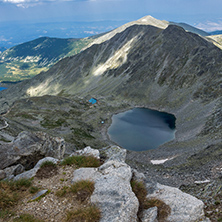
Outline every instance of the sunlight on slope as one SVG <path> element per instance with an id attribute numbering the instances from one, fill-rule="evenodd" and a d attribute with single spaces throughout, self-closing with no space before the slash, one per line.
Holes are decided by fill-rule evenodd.
<path id="1" fill-rule="evenodd" d="M 211 40 L 214 44 L 216 46 L 221 49 L 222 49 L 222 35 L 214 35 L 212 36 L 207 36 L 207 38 Z"/>
<path id="2" fill-rule="evenodd" d="M 52 95 L 59 93 L 61 91 L 60 86 L 60 84 L 56 83 L 57 84 L 50 85 L 50 84 L 52 81 L 52 79 L 47 79 L 45 82 L 41 83 L 37 86 L 35 87 L 31 86 L 27 91 L 26 94 L 32 97 L 35 96 Z"/>
<path id="3" fill-rule="evenodd" d="M 93 69 L 92 73 L 94 76 L 98 76 L 103 74 L 105 72 L 110 69 L 115 69 L 119 67 L 124 64 L 127 60 L 127 56 L 131 47 L 132 47 L 132 42 L 137 38 L 135 37 L 129 41 L 120 49 L 114 53 L 114 55 L 109 58 L 104 64 L 100 64 L 96 67 Z"/>

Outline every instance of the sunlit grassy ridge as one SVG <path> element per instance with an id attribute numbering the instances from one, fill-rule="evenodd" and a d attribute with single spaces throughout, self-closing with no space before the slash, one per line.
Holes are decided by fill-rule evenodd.
<path id="1" fill-rule="evenodd" d="M 46 71 L 59 60 L 65 57 L 74 55 L 78 53 L 92 41 L 92 38 L 74 39 L 64 39 L 54 38 L 42 37 L 29 42 L 24 43 L 9 49 L 0 54 L 0 81 L 17 81 L 21 80 L 28 79 L 38 74 L 43 71 Z"/>

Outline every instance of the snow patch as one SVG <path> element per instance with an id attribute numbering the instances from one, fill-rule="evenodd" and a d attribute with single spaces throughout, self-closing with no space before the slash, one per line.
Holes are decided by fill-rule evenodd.
<path id="1" fill-rule="evenodd" d="M 169 160 L 171 160 L 175 158 L 176 157 L 170 157 L 172 158 L 168 158 L 159 160 L 150 160 L 150 162 L 154 165 L 162 164 Z"/>
<path id="2" fill-rule="evenodd" d="M 209 180 L 205 180 L 203 181 L 196 181 L 193 183 L 198 184 L 209 183 L 211 181 Z"/>

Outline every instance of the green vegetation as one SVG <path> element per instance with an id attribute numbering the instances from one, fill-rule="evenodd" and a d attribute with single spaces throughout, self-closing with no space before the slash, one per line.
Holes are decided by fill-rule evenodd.
<path id="1" fill-rule="evenodd" d="M 21 215 L 17 218 L 14 219 L 13 222 L 43 222 L 45 221 L 36 218 L 32 215 L 28 214 L 23 214 Z"/>
<path id="2" fill-rule="evenodd" d="M 99 167 L 101 165 L 100 160 L 92 156 L 72 156 L 65 158 L 61 163 L 61 165 L 74 165 L 79 168 L 82 167 Z"/>
<path id="3" fill-rule="evenodd" d="M 77 195 L 77 200 L 81 200 L 79 201 L 84 202 L 87 198 L 91 196 L 94 190 L 94 182 L 93 182 L 89 180 L 81 180 L 75 183 L 70 187 L 70 191 L 75 194 Z"/>
<path id="4" fill-rule="evenodd" d="M 65 186 L 64 187 L 56 192 L 56 196 L 60 197 L 64 197 L 67 193 L 68 191 L 69 193 L 69 187 Z"/>
<path id="5" fill-rule="evenodd" d="M 139 202 L 139 210 L 145 209 L 144 208 L 144 202 L 146 201 L 147 191 L 145 186 L 143 182 L 139 181 L 141 182 L 135 180 L 131 180 L 131 185 L 132 189 L 136 196 Z"/>
<path id="6" fill-rule="evenodd" d="M 61 118 L 57 119 L 59 120 L 48 119 L 47 117 L 45 118 L 44 119 L 44 120 L 40 122 L 41 126 L 45 127 L 43 128 L 53 129 L 59 127 L 63 126 L 62 125 L 67 123 L 65 119 Z"/>
<path id="7" fill-rule="evenodd" d="M 40 168 L 49 167 L 47 166 L 56 167 L 56 164 L 51 161 L 46 161 L 42 163 L 40 167 Z"/>
<path id="8" fill-rule="evenodd" d="M 152 208 L 153 207 L 157 207 L 158 211 L 157 209 L 157 218 L 159 222 L 163 222 L 167 220 L 166 219 L 170 213 L 171 211 L 170 207 L 164 203 L 164 202 L 160 200 L 155 198 L 150 198 L 152 199 L 146 199 L 144 203 L 144 209 Z"/>
<path id="9" fill-rule="evenodd" d="M 39 191 L 39 188 L 35 186 L 31 186 L 29 190 L 29 192 L 33 194 Z"/>
<path id="10" fill-rule="evenodd" d="M 73 211 L 68 212 L 67 215 L 66 222 L 99 222 L 99 221 L 101 217 L 101 213 L 99 209 L 96 206 L 92 205 L 85 208 L 79 208 Z"/>
<path id="11" fill-rule="evenodd" d="M 132 189 L 138 199 L 139 203 L 139 209 L 138 216 L 140 217 L 141 212 L 145 209 L 148 209 L 153 207 L 157 207 L 157 218 L 159 222 L 164 222 L 170 213 L 171 211 L 170 207 L 160 200 L 155 198 L 147 199 L 147 191 L 144 183 L 140 181 L 132 180 L 131 183 Z"/>
<path id="12" fill-rule="evenodd" d="M 89 180 L 80 180 L 69 187 L 65 186 L 61 189 L 56 192 L 56 196 L 61 197 L 63 197 L 68 194 L 71 193 L 75 194 L 78 201 L 83 202 L 89 198 L 92 194 L 94 190 L 94 182 Z"/>
<path id="13" fill-rule="evenodd" d="M 48 69 L 62 58 L 74 55 L 78 53 L 91 42 L 94 40 L 92 38 L 78 39 L 66 39 L 52 38 L 42 37 L 44 38 L 39 38 L 32 41 L 21 44 L 12 48 L 6 52 L 2 52 L 1 56 L 4 57 L 0 62 L 0 81 L 16 81 L 21 80 L 28 79 L 38 74 L 43 71 L 47 71 Z"/>
<path id="14" fill-rule="evenodd" d="M 25 191 L 31 186 L 32 182 L 30 179 L 20 179 L 22 180 L 12 181 L 0 181 L 0 209 L 4 210 L 7 208 L 14 206 L 19 200 L 22 196 L 22 192 Z"/>

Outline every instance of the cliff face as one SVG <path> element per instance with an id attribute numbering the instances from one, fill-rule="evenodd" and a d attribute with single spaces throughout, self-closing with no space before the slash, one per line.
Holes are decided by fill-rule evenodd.
<path id="1" fill-rule="evenodd" d="M 165 30 L 152 26 L 134 25 L 117 34 L 109 40 L 103 43 L 94 45 L 75 56 L 61 60 L 47 72 L 42 73 L 30 80 L 26 80 L 0 93 L 1 112 L 6 112 L 16 99 L 38 96 L 38 100 L 33 98 L 16 102 L 6 117 L 14 121 L 14 126 L 21 116 L 15 116 L 17 104 L 25 111 L 26 107 L 45 100 L 44 95 L 55 95 L 54 100 L 57 104 L 58 110 L 63 108 L 56 98 L 63 97 L 70 101 L 75 97 L 87 98 L 87 96 L 99 98 L 103 103 L 94 108 L 94 113 L 89 107 L 81 109 L 84 114 L 78 115 L 79 119 L 76 123 L 82 126 L 86 123 L 90 126 L 87 130 L 99 133 L 104 131 L 98 123 L 103 118 L 109 119 L 112 113 L 122 109 L 122 104 L 126 104 L 125 108 L 140 106 L 152 108 L 173 113 L 177 119 L 177 128 L 176 139 L 172 142 L 165 144 L 157 150 L 148 151 L 144 153 L 128 153 L 128 160 L 140 166 L 154 167 L 149 160 L 170 158 L 165 164 L 166 168 L 181 165 L 181 168 L 174 169 L 175 175 L 169 180 L 178 179 L 177 170 L 190 173 L 193 181 L 195 179 L 188 165 L 193 165 L 196 157 L 200 168 L 202 163 L 206 164 L 214 162 L 210 168 L 215 167 L 220 163 L 218 156 L 209 155 L 204 163 L 202 153 L 209 147 L 216 149 L 221 156 L 221 138 L 222 126 L 221 122 L 222 68 L 222 51 L 211 43 L 196 34 L 185 32 L 182 28 L 172 25 L 168 26 Z M 45 104 L 37 112 L 35 107 L 35 118 L 40 112 L 51 116 L 44 111 L 51 108 Z M 62 114 L 69 120 L 71 108 L 66 108 Z M 51 134 L 68 132 L 63 128 L 56 131 L 52 129 Z M 68 125 L 61 123 L 62 127 L 71 129 L 73 125 L 69 121 Z M 27 120 L 20 125 L 20 129 L 27 127 Z M 208 176 L 203 169 L 199 177 Z M 45 124 L 41 124 L 38 129 L 42 129 Z M 29 128 L 31 131 L 31 120 L 29 120 Z M 40 121 L 45 118 L 41 116 Z"/>

